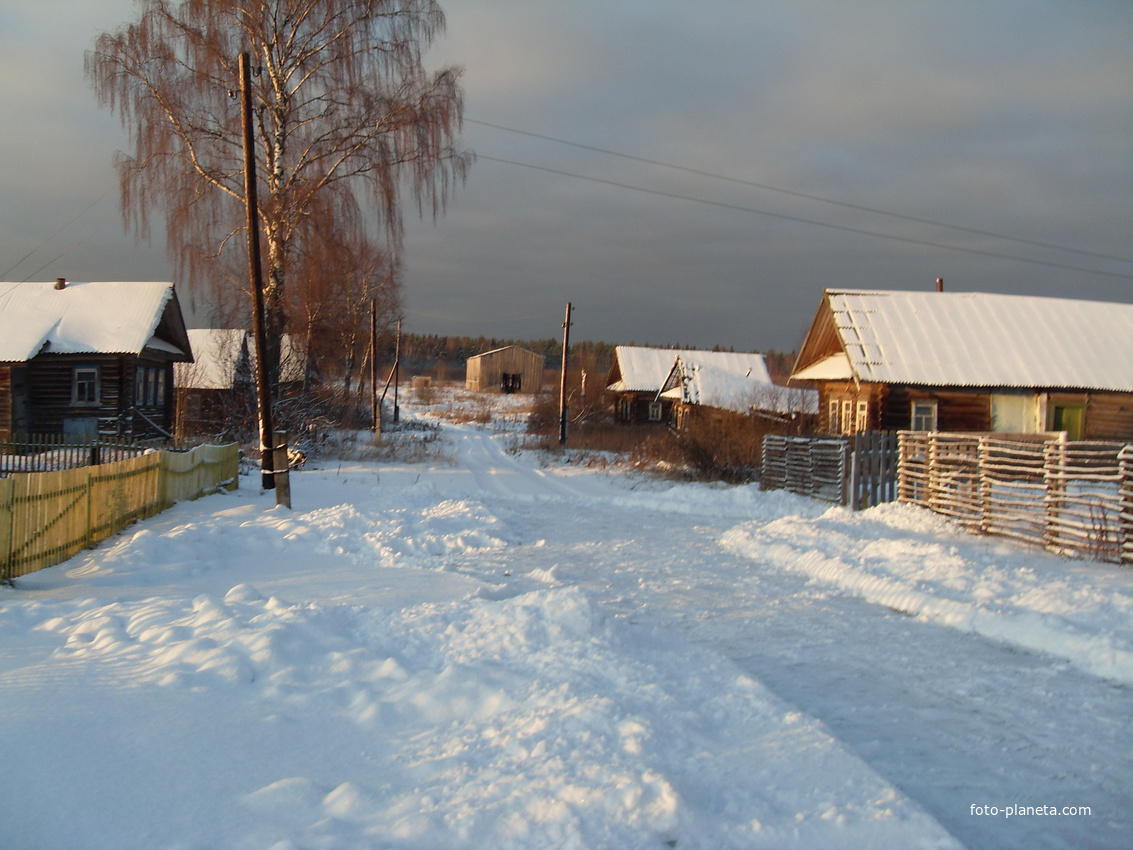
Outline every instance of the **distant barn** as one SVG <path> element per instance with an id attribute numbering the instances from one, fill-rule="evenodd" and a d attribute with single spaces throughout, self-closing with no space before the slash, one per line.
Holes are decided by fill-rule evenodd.
<path id="1" fill-rule="evenodd" d="M 513 345 L 482 353 L 469 358 L 467 362 L 466 388 L 477 392 L 526 393 L 538 393 L 542 388 L 544 356 Z"/>

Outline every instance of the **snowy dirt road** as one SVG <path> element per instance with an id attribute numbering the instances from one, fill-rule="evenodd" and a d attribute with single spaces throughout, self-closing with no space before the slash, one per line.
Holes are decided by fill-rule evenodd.
<path id="1" fill-rule="evenodd" d="M 410 462 L 325 463 L 294 475 L 292 512 L 278 509 L 246 479 L 240 491 L 178 506 L 79 556 L 0 590 L 0 758 L 13 793 L 0 796 L 0 846 L 14 848 L 399 850 L 445 848 L 610 850 L 688 848 L 1124 848 L 1133 845 L 1133 757 L 1128 743 L 1133 711 L 1133 579 L 1121 569 L 1064 560 L 963 534 L 927 514 L 899 506 L 854 514 L 782 493 L 657 479 L 590 465 L 580 456 L 516 452 L 509 428 L 445 424 L 430 456 Z"/>
<path id="2" fill-rule="evenodd" d="M 455 444 L 459 464 L 493 492 L 524 496 L 512 510 L 552 535 L 535 558 L 520 566 L 509 551 L 479 556 L 458 567 L 489 581 L 511 572 L 510 584 L 520 583 L 525 570 L 543 576 L 552 569 L 555 581 L 581 587 L 631 624 L 674 634 L 722 653 L 788 701 L 819 720 L 873 768 L 916 801 L 969 848 L 1118 847 L 1133 838 L 1133 694 L 1127 685 L 1091 676 L 1058 658 L 932 623 L 867 602 L 778 567 L 773 561 L 755 562 L 721 548 L 720 540 L 744 513 L 742 505 L 723 517 L 698 513 L 696 500 L 672 502 L 670 494 L 657 494 L 658 509 L 646 509 L 647 497 L 614 499 L 636 509 L 612 509 L 607 498 L 596 504 L 577 487 L 563 505 L 526 501 L 529 497 L 562 498 L 567 485 L 503 454 L 501 442 L 482 432 L 463 434 Z M 1093 807 L 1091 817 L 1009 817 L 972 814 L 972 806 L 1045 805 Z M 959 537 L 958 544 L 974 549 L 999 545 L 986 540 Z M 540 517 L 547 509 L 570 517 L 568 524 Z M 815 514 L 827 509 L 814 503 L 794 506 Z"/>

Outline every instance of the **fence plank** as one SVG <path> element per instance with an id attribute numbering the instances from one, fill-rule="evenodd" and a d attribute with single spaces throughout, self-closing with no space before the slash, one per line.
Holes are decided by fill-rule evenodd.
<path id="1" fill-rule="evenodd" d="M 87 547 L 114 534 L 133 521 L 156 514 L 176 501 L 193 499 L 222 487 L 233 489 L 238 485 L 239 448 L 234 444 L 230 446 L 204 446 L 185 453 L 153 452 L 107 464 L 52 472 L 16 473 L 0 480 L 0 580 L 8 580 L 62 562 Z"/>

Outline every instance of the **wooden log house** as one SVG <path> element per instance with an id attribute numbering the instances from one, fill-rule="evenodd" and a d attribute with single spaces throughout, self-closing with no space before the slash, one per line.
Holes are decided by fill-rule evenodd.
<path id="1" fill-rule="evenodd" d="M 1041 297 L 970 293 L 826 290 L 790 376 L 792 384 L 818 388 L 821 429 L 830 434 L 848 434 L 870 430 L 1029 433 L 1065 431 L 1072 440 L 1133 440 L 1133 305 Z"/>
<path id="2" fill-rule="evenodd" d="M 174 419 L 173 363 L 192 361 L 192 353 L 181 309 L 171 282 L 69 282 L 61 278 L 53 283 L 0 283 L 0 439 L 26 434 L 133 437 L 167 437 L 171 432 Z"/>

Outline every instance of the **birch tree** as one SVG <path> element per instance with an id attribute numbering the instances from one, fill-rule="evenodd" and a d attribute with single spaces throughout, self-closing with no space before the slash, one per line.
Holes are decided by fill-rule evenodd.
<path id="1" fill-rule="evenodd" d="M 102 105 L 119 114 L 132 148 L 116 157 L 124 221 L 139 237 L 147 237 L 152 216 L 164 212 L 167 245 L 178 276 L 193 286 L 205 285 L 224 251 L 239 251 L 244 223 L 243 153 L 239 106 L 238 54 L 248 52 L 256 72 L 252 80 L 257 156 L 259 211 L 264 244 L 265 306 L 270 365 L 278 371 L 279 339 L 286 325 L 290 265 L 305 235 L 318 232 L 306 222 L 314 210 L 334 210 L 344 220 L 366 214 L 392 263 L 398 262 L 406 195 L 422 213 L 438 214 L 471 160 L 458 146 L 463 103 L 458 69 L 426 70 L 422 54 L 444 28 L 443 11 L 431 0 L 138 0 L 138 20 L 99 37 L 86 57 L 85 70 Z"/>

